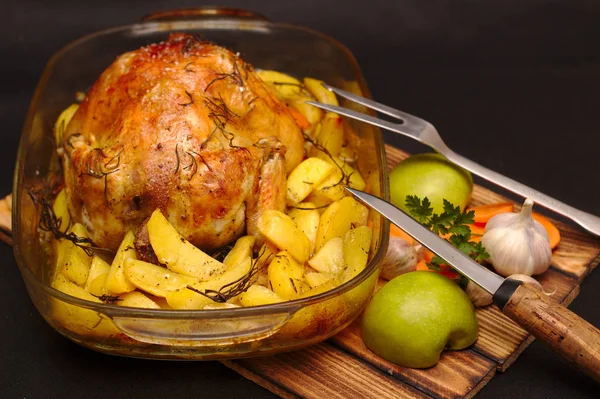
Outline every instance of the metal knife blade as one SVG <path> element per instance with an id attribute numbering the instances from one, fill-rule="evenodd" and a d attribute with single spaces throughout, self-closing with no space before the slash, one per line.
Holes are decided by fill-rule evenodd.
<path id="1" fill-rule="evenodd" d="M 401 210 L 390 203 L 365 192 L 347 187 L 344 187 L 353 195 L 388 219 L 397 226 L 401 228 L 427 248 L 442 258 L 468 278 L 491 294 L 495 293 L 504 281 L 504 278 L 492 272 L 483 266 L 474 261 L 466 255 L 446 241 L 425 227 Z"/>

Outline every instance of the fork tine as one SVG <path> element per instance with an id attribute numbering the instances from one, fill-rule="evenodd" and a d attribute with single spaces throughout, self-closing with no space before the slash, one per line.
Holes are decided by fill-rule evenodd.
<path id="1" fill-rule="evenodd" d="M 412 116 L 403 112 L 393 108 L 376 102 L 354 94 L 344 90 L 331 86 L 327 84 L 323 83 L 323 86 L 337 95 L 352 101 L 382 113 L 399 119 L 403 119 L 412 117 Z"/>
<path id="2" fill-rule="evenodd" d="M 329 111 L 351 118 L 364 122 L 386 129 L 403 134 L 407 135 L 407 133 L 398 129 L 399 125 L 391 122 L 385 121 L 375 117 L 342 107 L 311 101 L 306 101 L 305 103 L 309 104 L 322 109 Z"/>

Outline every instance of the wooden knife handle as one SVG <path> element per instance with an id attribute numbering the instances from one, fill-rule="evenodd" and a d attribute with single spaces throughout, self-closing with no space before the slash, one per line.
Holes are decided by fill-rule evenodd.
<path id="1" fill-rule="evenodd" d="M 503 312 L 537 338 L 544 342 L 552 349 L 598 382 L 600 382 L 600 330 L 543 293 L 529 288 L 522 284 L 518 285 L 513 280 L 507 279 L 494 298 L 495 302 L 500 305 Z"/>

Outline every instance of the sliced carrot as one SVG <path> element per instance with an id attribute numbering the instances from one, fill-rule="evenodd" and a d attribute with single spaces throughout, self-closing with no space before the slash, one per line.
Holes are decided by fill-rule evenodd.
<path id="1" fill-rule="evenodd" d="M 473 225 L 469 225 L 471 232 L 471 240 L 469 241 L 476 242 L 480 242 L 483 235 L 485 231 L 485 227 L 481 225 L 477 224 L 471 224 Z"/>
<path id="2" fill-rule="evenodd" d="M 540 214 L 533 212 L 532 214 L 533 218 L 541 224 L 546 230 L 548 234 L 550 242 L 551 249 L 554 249 L 560 242 L 561 238 L 560 233 L 557 227 L 548 219 L 544 216 Z"/>
<path id="3" fill-rule="evenodd" d="M 494 216 L 500 213 L 514 212 L 514 204 L 510 202 L 505 202 L 501 203 L 498 203 L 473 207 L 469 208 L 468 211 L 475 211 L 474 220 L 475 223 L 485 223 Z"/>
<path id="4" fill-rule="evenodd" d="M 410 245 L 414 245 L 414 239 L 403 230 L 393 224 L 390 224 L 390 235 L 401 238 L 407 241 Z"/>
<path id="5" fill-rule="evenodd" d="M 294 119 L 299 128 L 302 130 L 308 129 L 310 126 L 310 124 L 304 115 L 293 107 L 287 106 L 289 107 L 287 107 Z"/>
<path id="6" fill-rule="evenodd" d="M 425 259 L 421 259 L 417 264 L 415 268 L 415 270 L 420 271 L 430 271 L 430 270 L 426 263 Z"/>
<path id="7" fill-rule="evenodd" d="M 424 247 L 423 258 L 426 262 L 431 262 L 432 259 L 434 255 L 429 249 L 425 248 Z"/>

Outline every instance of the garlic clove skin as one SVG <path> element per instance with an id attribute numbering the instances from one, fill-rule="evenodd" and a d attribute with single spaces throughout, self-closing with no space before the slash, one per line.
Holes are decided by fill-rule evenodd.
<path id="1" fill-rule="evenodd" d="M 413 246 L 405 240 L 399 237 L 392 236 L 389 241 L 388 250 L 382 262 L 381 271 L 381 276 L 385 279 L 390 280 L 399 275 L 412 271 L 414 271 L 420 257 L 420 252 L 422 252 L 422 248 L 420 244 Z"/>
<path id="2" fill-rule="evenodd" d="M 524 274 L 530 276 L 545 272 L 550 265 L 552 254 L 547 232 L 541 224 L 533 219 L 532 214 L 533 201 L 527 198 L 520 213 L 505 213 L 494 216 L 488 222 L 482 239 L 482 243 L 490 255 L 490 262 L 498 273 L 506 277 L 512 274 Z"/>
<path id="3" fill-rule="evenodd" d="M 542 285 L 536 280 L 530 276 L 522 274 L 514 274 L 507 277 L 510 278 L 514 280 L 522 281 L 524 285 L 541 292 L 544 292 L 543 289 Z"/>
<path id="4" fill-rule="evenodd" d="M 548 296 L 554 295 L 557 291 L 557 287 L 555 285 L 554 291 L 546 292 L 541 284 L 536 280 L 533 277 L 521 274 L 514 274 L 507 277 L 512 279 L 522 281 L 524 285 L 530 288 L 541 292 Z"/>
<path id="5" fill-rule="evenodd" d="M 492 295 L 480 287 L 472 281 L 469 281 L 465 290 L 466 293 L 473 304 L 477 308 L 489 306 L 493 303 L 493 299 Z"/>

